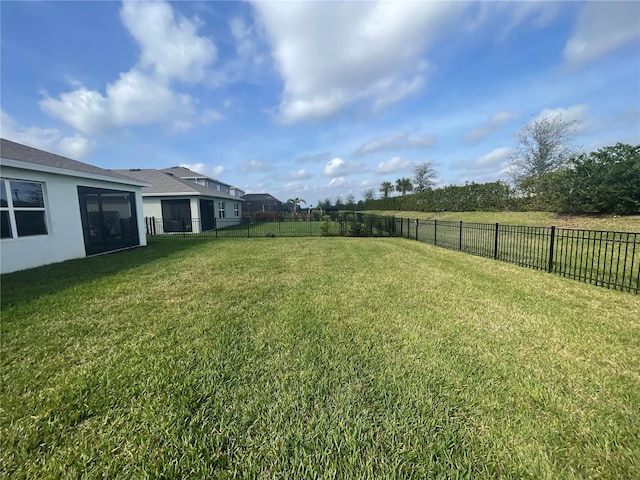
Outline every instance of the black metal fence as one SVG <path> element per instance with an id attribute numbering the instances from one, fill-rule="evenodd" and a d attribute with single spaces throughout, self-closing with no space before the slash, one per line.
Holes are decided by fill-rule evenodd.
<path id="1" fill-rule="evenodd" d="M 198 219 L 175 221 L 167 228 L 167 224 L 160 219 L 146 218 L 147 236 L 167 234 L 204 237 L 258 237 L 353 236 L 403 237 L 442 247 L 549 272 L 593 284 L 635 293 L 640 293 L 640 233 L 603 231 L 549 227 L 539 227 L 398 218 L 348 212 L 322 216 L 276 217 L 268 221 L 247 217 L 240 219 L 216 219 L 215 223 L 204 222 L 208 229 L 202 229 L 203 223 Z"/>

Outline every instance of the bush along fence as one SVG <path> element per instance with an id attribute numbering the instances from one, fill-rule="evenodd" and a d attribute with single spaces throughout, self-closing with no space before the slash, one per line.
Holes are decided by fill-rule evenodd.
<path id="1" fill-rule="evenodd" d="M 248 217 L 204 222 L 198 219 L 165 221 L 153 218 L 146 218 L 147 235 L 174 235 L 208 237 L 344 236 L 372 237 L 402 237 L 442 247 L 549 272 L 593 284 L 638 294 L 640 290 L 640 233 L 507 225 L 412 219 L 380 216 L 353 212 L 333 212 L 329 215 L 272 216 L 268 220 Z"/>

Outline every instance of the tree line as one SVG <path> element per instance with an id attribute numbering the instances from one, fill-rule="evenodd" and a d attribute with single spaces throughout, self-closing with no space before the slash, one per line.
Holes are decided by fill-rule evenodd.
<path id="1" fill-rule="evenodd" d="M 532 121 L 520 128 L 510 160 L 509 182 L 503 180 L 481 184 L 471 183 L 434 188 L 437 173 L 430 160 L 415 164 L 412 178 L 402 177 L 393 182 L 385 181 L 380 184 L 378 197 L 374 188 L 368 188 L 362 192 L 363 199 L 357 202 L 353 194 L 349 194 L 344 201 L 338 196 L 333 203 L 329 198 L 318 202 L 318 207 L 351 210 L 359 209 L 404 210 L 412 211 L 531 210 L 572 213 L 640 214 L 640 146 L 618 143 L 586 154 L 573 144 L 578 135 L 580 121 L 566 120 L 562 115 L 548 114 Z"/>
<path id="2" fill-rule="evenodd" d="M 619 143 L 588 153 L 575 154 L 563 159 L 556 149 L 547 146 L 547 152 L 554 157 L 552 161 L 531 157 L 529 162 L 523 161 L 524 155 L 516 149 L 517 160 L 512 165 L 512 184 L 502 181 L 479 184 L 474 182 L 464 185 L 452 185 L 434 189 L 428 187 L 414 193 L 391 197 L 391 182 L 382 182 L 380 189 L 383 197 L 376 199 L 371 197 L 371 191 L 363 192 L 364 199 L 358 207 L 365 209 L 423 211 L 526 210 L 535 210 L 570 213 L 596 213 L 635 214 L 640 213 L 640 146 Z M 406 186 L 400 187 L 399 179 L 394 188 L 402 193 L 413 189 Z M 532 146 L 531 151 L 535 152 L 536 148 Z M 566 138 L 562 141 L 566 146 Z"/>

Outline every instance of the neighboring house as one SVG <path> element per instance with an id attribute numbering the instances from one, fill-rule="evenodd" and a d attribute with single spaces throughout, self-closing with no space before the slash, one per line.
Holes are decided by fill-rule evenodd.
<path id="1" fill-rule="evenodd" d="M 237 188 L 220 181 L 191 170 L 185 167 L 176 166 L 159 170 L 161 171 L 182 179 L 191 181 L 211 189 L 234 196 L 238 196 L 232 191 Z"/>
<path id="2" fill-rule="evenodd" d="M 236 187 L 231 187 L 230 190 L 231 195 L 241 198 L 245 195 L 245 192 L 242 190 Z"/>
<path id="3" fill-rule="evenodd" d="M 276 212 L 287 211 L 287 205 L 282 203 L 276 198 L 269 194 L 263 193 L 258 194 L 245 194 L 244 196 L 246 211 L 250 213 L 265 212 Z"/>
<path id="4" fill-rule="evenodd" d="M 150 184 L 142 189 L 142 199 L 145 217 L 157 220 L 154 224 L 156 233 L 185 232 L 201 232 L 234 225 L 241 223 L 243 200 L 221 190 L 210 188 L 204 185 L 205 180 L 214 181 L 202 176 L 197 184 L 194 178 L 186 179 L 174 174 L 187 172 L 196 173 L 182 167 L 173 169 L 158 170 L 152 169 L 140 169 L 118 170 L 119 173 L 132 177 Z"/>
<path id="5" fill-rule="evenodd" d="M 146 183 L 121 174 L 0 138 L 0 272 L 6 273 L 80 257 L 133 247 L 146 245 L 141 189 Z"/>

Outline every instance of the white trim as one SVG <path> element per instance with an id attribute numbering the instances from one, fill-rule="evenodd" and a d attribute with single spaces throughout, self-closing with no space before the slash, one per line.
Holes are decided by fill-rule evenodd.
<path id="1" fill-rule="evenodd" d="M 200 196 L 215 199 L 220 199 L 232 201 L 238 201 L 243 202 L 246 200 L 236 197 L 232 196 L 223 192 L 220 192 L 220 195 L 211 195 L 211 194 L 194 191 L 192 192 L 180 192 L 158 193 L 157 192 L 151 193 L 142 193 L 142 197 L 154 197 L 177 196 Z"/>

